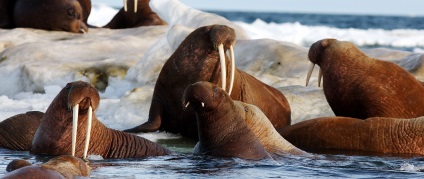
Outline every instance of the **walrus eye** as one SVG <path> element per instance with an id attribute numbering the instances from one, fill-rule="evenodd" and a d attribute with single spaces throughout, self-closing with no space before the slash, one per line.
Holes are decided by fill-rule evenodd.
<path id="1" fill-rule="evenodd" d="M 75 10 L 72 8 L 68 9 L 67 10 L 68 16 L 73 17 L 75 17 Z"/>
<path id="2" fill-rule="evenodd" d="M 218 87 L 214 87 L 213 90 L 215 93 L 218 93 L 219 90 Z"/>

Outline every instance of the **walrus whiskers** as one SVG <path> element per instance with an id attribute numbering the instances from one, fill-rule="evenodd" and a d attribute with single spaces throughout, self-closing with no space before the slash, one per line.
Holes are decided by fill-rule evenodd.
<path id="1" fill-rule="evenodd" d="M 226 88 L 226 72 L 225 55 L 223 45 L 224 44 L 220 44 L 218 47 L 219 54 L 220 58 L 221 70 L 221 77 L 222 83 L 221 88 L 225 90 Z"/>
<path id="2" fill-rule="evenodd" d="M 72 156 L 75 156 L 76 137 L 77 135 L 78 120 L 79 104 L 76 104 L 73 108 L 73 118 L 72 135 Z"/>

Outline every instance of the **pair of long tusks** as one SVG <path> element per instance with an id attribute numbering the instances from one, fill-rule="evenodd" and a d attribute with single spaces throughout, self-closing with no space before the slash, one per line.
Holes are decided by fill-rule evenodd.
<path id="1" fill-rule="evenodd" d="M 220 57 L 221 73 L 222 89 L 226 90 L 226 69 L 225 58 L 225 54 L 223 46 L 223 44 L 220 44 L 218 47 L 219 55 Z M 233 46 L 231 44 L 230 49 L 231 66 L 230 77 L 230 84 L 228 92 L 228 93 L 230 96 L 232 91 L 234 80 L 235 66 L 235 62 Z"/>
<path id="2" fill-rule="evenodd" d="M 311 63 L 310 68 L 309 68 L 306 80 L 306 86 L 308 86 L 309 81 L 315 65 L 314 63 Z M 321 83 L 322 77 L 322 71 L 320 68 L 318 78 L 318 86 L 319 88 Z"/>
<path id="3" fill-rule="evenodd" d="M 75 156 L 76 138 L 77 134 L 78 118 L 79 104 L 76 104 L 73 108 L 73 118 L 72 137 L 72 156 Z M 87 157 L 88 150 L 90 139 L 91 130 L 92 118 L 92 107 L 90 106 L 89 105 L 88 112 L 87 130 L 85 144 L 84 149 L 84 153 L 83 158 L 86 159 Z"/>
<path id="4" fill-rule="evenodd" d="M 137 10 L 137 6 L 138 0 L 134 0 L 134 11 L 136 14 Z M 124 11 L 127 12 L 127 0 L 124 0 Z"/>

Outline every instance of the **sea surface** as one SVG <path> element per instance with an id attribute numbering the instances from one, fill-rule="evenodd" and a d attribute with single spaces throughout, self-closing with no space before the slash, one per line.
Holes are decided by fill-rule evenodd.
<path id="1" fill-rule="evenodd" d="M 92 169 L 91 178 L 424 178 L 424 158 L 420 156 L 375 156 L 352 154 L 316 154 L 312 157 L 286 156 L 279 158 L 274 161 L 248 161 L 234 158 L 226 159 L 203 156 L 194 156 L 190 153 L 196 142 L 182 138 L 181 136 L 162 132 L 153 133 L 140 135 L 156 142 L 176 152 L 175 155 L 159 157 L 150 157 L 142 159 L 126 159 L 104 160 L 97 156 L 90 156 L 90 165 Z M 287 13 L 235 12 L 207 11 L 224 17 L 245 29 L 248 35 L 253 39 L 267 38 L 289 42 L 308 48 L 315 41 L 329 37 L 352 41 L 362 48 L 384 47 L 422 53 L 424 52 L 424 17 L 393 16 L 343 15 Z M 46 87 L 45 94 L 33 94 L 25 91 L 10 95 L 0 94 L 0 116 L 8 116 L 28 110 L 45 110 L 51 100 L 61 88 L 60 84 Z M 107 93 L 102 93 L 102 102 L 100 110 L 100 119 L 112 128 L 122 129 L 123 127 L 106 117 L 107 111 L 112 110 L 108 106 L 119 105 L 120 110 L 137 113 L 138 109 L 130 108 L 123 110 L 120 101 L 123 95 L 118 90 Z M 18 152 L 0 148 L 0 176 L 6 173 L 5 169 L 8 163 L 14 159 L 26 159 L 33 163 L 39 163 L 47 159 L 32 155 L 27 152 Z M 111 7 L 95 5 L 89 23 L 99 25 L 104 24 L 109 20 L 98 17 L 111 17 L 117 10 Z M 3 84 L 0 88 L 13 88 Z M 11 80 L 22 80 L 17 77 Z M 57 74 L 49 74 L 53 76 Z"/>

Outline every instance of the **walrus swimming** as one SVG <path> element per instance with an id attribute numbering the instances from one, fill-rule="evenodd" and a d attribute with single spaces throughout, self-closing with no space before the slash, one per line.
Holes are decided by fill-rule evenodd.
<path id="1" fill-rule="evenodd" d="M 328 152 L 345 153 L 371 154 L 424 155 L 424 118 L 422 117 L 411 119 L 406 119 L 379 117 L 368 118 L 364 120 L 346 117 L 322 117 L 301 122 L 287 127 L 280 132 L 282 136 L 296 146 L 306 151 L 324 153 Z"/>
<path id="2" fill-rule="evenodd" d="M 82 160 L 78 158 L 65 155 L 61 155 L 63 156 L 58 156 L 51 159 L 44 164 L 36 165 L 31 165 L 27 162 L 23 160 L 13 161 L 9 164 L 7 168 L 14 168 L 10 172 L 1 177 L 5 179 L 20 178 L 68 178 L 85 177 L 89 177 L 90 173 L 90 167 Z M 25 163 L 21 166 L 11 166 L 19 163 Z"/>
<path id="3" fill-rule="evenodd" d="M 198 82 L 186 88 L 184 95 L 183 102 L 185 107 L 192 107 L 196 111 L 199 142 L 195 150 L 194 154 L 203 155 L 207 155 L 223 157 L 236 157 L 246 159 L 258 160 L 271 157 L 259 140 L 246 124 L 243 118 L 236 112 L 236 107 L 227 93 L 215 85 L 207 82 Z"/>
<path id="4" fill-rule="evenodd" d="M 186 108 L 194 103 L 194 108 L 196 112 L 198 124 L 202 123 L 202 127 L 198 126 L 199 131 L 202 135 L 199 133 L 199 140 L 202 141 L 201 137 L 204 134 L 226 136 L 226 138 L 230 138 L 235 134 L 246 134 L 246 136 L 239 136 L 243 139 L 234 140 L 231 142 L 237 143 L 246 149 L 250 147 L 243 144 L 244 142 L 258 139 L 267 152 L 273 156 L 290 154 L 297 155 L 310 155 L 305 152 L 297 148 L 284 139 L 276 130 L 268 119 L 259 108 L 253 105 L 237 101 L 231 99 L 225 91 L 211 83 L 202 81 L 195 83 L 189 86 L 185 91 L 183 99 L 183 103 Z M 219 148 L 222 144 L 217 142 L 210 144 L 208 142 L 209 148 L 214 147 Z M 201 153 L 200 148 L 201 142 L 199 142 L 194 149 L 194 153 Z M 241 125 L 240 119 L 245 122 Z M 228 127 L 236 124 L 237 127 Z M 208 141 L 203 141 L 204 145 Z M 223 122 L 218 123 L 221 119 Z M 254 137 L 249 134 L 252 133 Z M 246 125 L 247 129 L 243 126 Z M 243 128 L 237 128 L 242 126 Z"/>
<path id="5" fill-rule="evenodd" d="M 87 154 L 101 155 L 104 158 L 128 158 L 165 155 L 172 153 L 167 149 L 146 139 L 131 134 L 107 128 L 96 118 L 95 113 L 98 107 L 100 101 L 100 97 L 98 92 L 91 84 L 79 81 L 68 83 L 54 99 L 48 108 L 35 134 L 30 153 L 34 154 L 53 155 L 64 155 L 73 153 L 72 148 L 75 147 L 75 156 L 80 157 Z M 89 145 L 84 147 L 84 140 L 88 134 L 91 134 Z M 92 128 L 91 132 L 87 132 L 90 127 L 87 126 L 90 116 L 92 119 Z M 74 121 L 75 125 L 72 124 Z"/>

